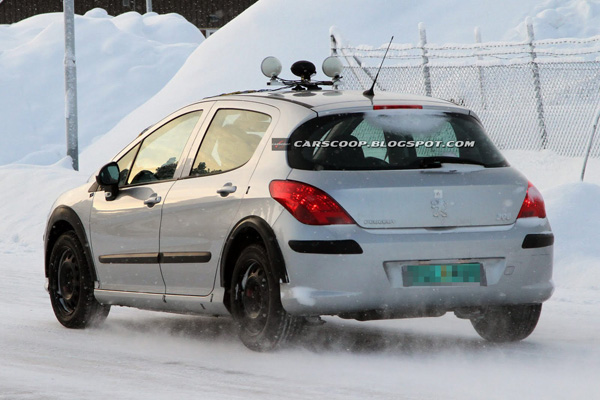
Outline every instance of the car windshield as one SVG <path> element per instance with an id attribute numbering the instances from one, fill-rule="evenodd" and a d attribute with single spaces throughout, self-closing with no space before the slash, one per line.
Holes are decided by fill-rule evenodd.
<path id="1" fill-rule="evenodd" d="M 418 109 L 400 109 L 329 115 L 315 118 L 303 124 L 290 135 L 288 150 L 288 162 L 292 168 L 308 170 L 366 170 L 439 168 L 446 163 L 479 165 L 488 168 L 509 166 L 507 162 L 488 137 L 478 120 L 472 116 L 457 113 Z"/>

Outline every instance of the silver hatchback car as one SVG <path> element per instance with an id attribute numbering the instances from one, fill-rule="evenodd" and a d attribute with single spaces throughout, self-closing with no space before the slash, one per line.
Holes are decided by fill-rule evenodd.
<path id="1" fill-rule="evenodd" d="M 254 350 L 272 350 L 324 314 L 359 320 L 440 316 L 450 311 L 470 321 L 482 337 L 491 341 L 517 341 L 532 333 L 540 316 L 541 305 L 553 292 L 552 273 L 553 237 L 540 193 L 524 176 L 510 166 L 488 138 L 478 118 L 468 109 L 434 98 L 385 93 L 369 97 L 359 92 L 332 90 L 281 91 L 212 97 L 177 111 L 144 132 L 98 172 L 95 179 L 62 195 L 52 208 L 45 235 L 45 270 L 52 307 L 58 320 L 68 328 L 82 328 L 104 320 L 112 304 L 169 312 L 233 316 L 244 344 Z"/>

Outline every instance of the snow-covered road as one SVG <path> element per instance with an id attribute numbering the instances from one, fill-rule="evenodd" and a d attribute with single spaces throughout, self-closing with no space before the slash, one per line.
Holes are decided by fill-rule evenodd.
<path id="1" fill-rule="evenodd" d="M 566 399 L 597 399 L 600 386 L 597 380 L 600 369 L 600 301 L 595 291 L 558 290 L 550 301 L 545 304 L 540 323 L 532 336 L 521 344 L 491 345 L 479 339 L 468 322 L 450 315 L 440 318 L 361 323 L 330 318 L 324 326 L 311 328 L 306 337 L 294 347 L 277 353 L 262 354 L 249 351 L 239 342 L 229 319 L 171 315 L 115 307 L 103 327 L 84 331 L 64 329 L 55 319 L 43 286 L 42 251 L 0 254 L 3 275 L 0 284 L 0 399 L 105 399 L 109 396 L 120 399 L 238 399 L 378 398 L 401 399 Z"/>

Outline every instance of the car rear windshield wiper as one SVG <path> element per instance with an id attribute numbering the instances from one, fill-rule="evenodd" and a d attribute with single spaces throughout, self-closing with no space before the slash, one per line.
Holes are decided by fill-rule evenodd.
<path id="1" fill-rule="evenodd" d="M 432 157 L 425 157 L 421 158 L 414 163 L 414 166 L 418 165 L 419 168 L 441 168 L 443 163 L 464 164 L 470 164 L 483 166 L 487 166 L 486 164 L 480 161 L 455 157 L 447 156 L 434 156 Z"/>

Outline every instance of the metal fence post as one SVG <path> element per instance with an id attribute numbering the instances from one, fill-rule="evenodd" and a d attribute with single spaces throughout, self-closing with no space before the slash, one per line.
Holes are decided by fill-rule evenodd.
<path id="1" fill-rule="evenodd" d="M 330 29 L 330 38 L 331 56 L 339 56 L 344 58 L 350 71 L 362 88 L 364 90 L 368 88 L 363 85 L 360 79 L 355 70 L 355 68 L 352 64 L 349 57 L 344 53 L 343 47 L 338 49 L 338 43 L 340 40 L 336 38 L 335 32 L 335 28 L 333 25 Z M 367 69 L 365 69 L 359 59 L 355 56 L 351 57 L 357 65 L 369 78 L 374 79 L 370 74 Z"/>
<path id="2" fill-rule="evenodd" d="M 337 41 L 334 34 L 331 31 L 330 33 L 330 55 L 333 56 L 338 56 L 337 43 Z"/>
<path id="3" fill-rule="evenodd" d="M 425 90 L 426 96 L 432 96 L 432 92 L 430 71 L 428 53 L 426 47 L 427 42 L 426 33 L 426 29 L 425 24 L 422 22 L 418 25 L 420 41 L 419 44 L 421 48 L 422 54 L 422 67 L 424 83 Z"/>
<path id="4" fill-rule="evenodd" d="M 533 81 L 536 100 L 536 105 L 538 121 L 541 136 L 540 140 L 541 144 L 540 145 L 541 149 L 546 149 L 548 143 L 547 130 L 545 122 L 544 110 L 541 89 L 541 84 L 538 64 L 537 61 L 537 55 L 535 50 L 534 39 L 535 41 L 532 19 L 528 17 L 527 22 L 528 45 L 529 45 L 531 61 L 532 65 Z"/>
<path id="5" fill-rule="evenodd" d="M 148 13 L 152 12 L 152 0 L 146 0 L 146 12 Z"/>
<path id="6" fill-rule="evenodd" d="M 66 128 L 67 154 L 72 160 L 72 166 L 74 170 L 79 171 L 78 148 L 78 126 L 77 103 L 77 82 L 76 69 L 75 46 L 74 9 L 74 0 L 63 0 L 64 25 L 65 37 L 65 54 L 64 58 L 65 78 L 65 108 Z"/>
<path id="7" fill-rule="evenodd" d="M 598 123 L 600 119 L 600 105 L 596 108 L 594 121 L 592 127 L 592 132 L 588 142 L 587 148 L 582 169 L 581 177 L 581 181 L 583 182 L 587 165 L 587 164 L 593 143 L 595 135 L 596 132 L 598 127 Z"/>
<path id="8" fill-rule="evenodd" d="M 477 66 L 479 85 L 480 91 L 481 105 L 483 110 L 487 110 L 487 105 L 484 87 L 483 68 L 479 65 Z M 482 44 L 482 39 L 480 27 L 476 27 L 474 31 L 475 39 L 475 43 Z M 482 61 L 484 57 L 477 56 L 478 61 Z"/>

